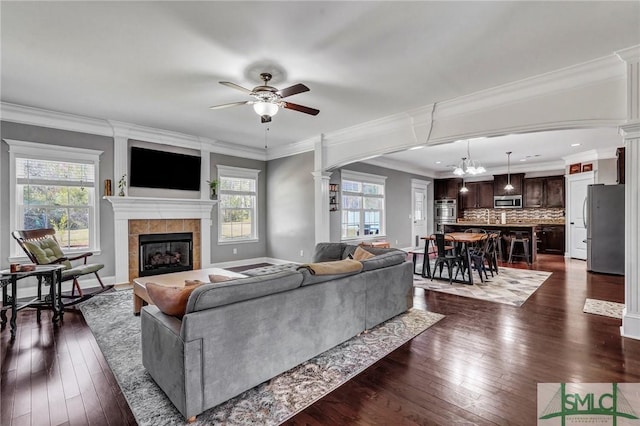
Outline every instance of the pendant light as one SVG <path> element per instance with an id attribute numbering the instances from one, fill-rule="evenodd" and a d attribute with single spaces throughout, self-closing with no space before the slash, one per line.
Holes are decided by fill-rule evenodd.
<path id="1" fill-rule="evenodd" d="M 467 187 L 466 186 L 464 179 L 463 178 L 462 188 L 461 186 L 460 193 L 467 193 L 469 191 Z"/>
<path id="2" fill-rule="evenodd" d="M 508 157 L 508 182 L 506 186 L 503 188 L 507 191 L 512 191 L 514 188 L 510 181 L 510 155 L 513 153 L 510 151 L 508 152 L 506 152 L 506 153 Z"/>

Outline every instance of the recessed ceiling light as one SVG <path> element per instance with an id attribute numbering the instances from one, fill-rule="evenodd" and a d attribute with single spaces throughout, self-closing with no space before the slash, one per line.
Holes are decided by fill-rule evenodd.
<path id="1" fill-rule="evenodd" d="M 519 161 L 523 162 L 528 160 L 525 158 L 523 158 L 519 160 Z"/>
<path id="2" fill-rule="evenodd" d="M 578 143 L 572 143 L 571 146 L 572 147 L 580 146 L 582 144 Z"/>
<path id="3" fill-rule="evenodd" d="M 409 150 L 416 150 L 424 148 L 424 146 L 416 146 L 409 148 Z"/>
<path id="4" fill-rule="evenodd" d="M 443 162 L 440 161 L 436 161 L 435 164 L 440 164 Z"/>

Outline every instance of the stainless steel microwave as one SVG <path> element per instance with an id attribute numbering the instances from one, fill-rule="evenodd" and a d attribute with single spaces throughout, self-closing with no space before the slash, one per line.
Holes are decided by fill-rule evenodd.
<path id="1" fill-rule="evenodd" d="M 504 196 L 494 196 L 494 208 L 498 209 L 503 208 L 522 208 L 522 195 L 506 195 Z"/>

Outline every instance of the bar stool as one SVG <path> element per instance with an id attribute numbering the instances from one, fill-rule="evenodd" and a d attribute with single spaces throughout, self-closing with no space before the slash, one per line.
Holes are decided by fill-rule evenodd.
<path id="1" fill-rule="evenodd" d="M 523 231 L 515 231 L 515 236 L 511 237 L 508 262 L 513 264 L 513 258 L 515 257 L 524 258 L 529 266 L 530 262 L 529 251 L 529 245 L 530 239 L 529 232 Z M 520 254 L 514 253 L 514 249 L 516 248 L 516 244 L 522 244 L 523 252 L 525 254 Z"/>

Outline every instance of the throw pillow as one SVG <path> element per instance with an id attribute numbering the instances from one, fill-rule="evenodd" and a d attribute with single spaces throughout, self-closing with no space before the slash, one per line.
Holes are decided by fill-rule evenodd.
<path id="1" fill-rule="evenodd" d="M 375 255 L 369 252 L 362 248 L 362 247 L 358 246 L 355 250 L 353 254 L 353 259 L 356 260 L 360 261 L 368 259 L 375 256 Z"/>
<path id="2" fill-rule="evenodd" d="M 196 279 L 197 280 L 185 280 L 185 286 L 199 285 L 205 283 L 201 281 Z"/>
<path id="3" fill-rule="evenodd" d="M 164 314 L 179 317 L 181 320 L 185 313 L 188 299 L 190 295 L 201 283 L 196 283 L 183 287 L 170 287 L 148 282 L 146 285 L 147 293 L 153 302 Z"/>
<path id="4" fill-rule="evenodd" d="M 233 277 L 226 276 L 224 275 L 210 274 L 209 277 L 210 282 L 212 283 L 216 283 L 228 281 L 233 279 Z"/>

